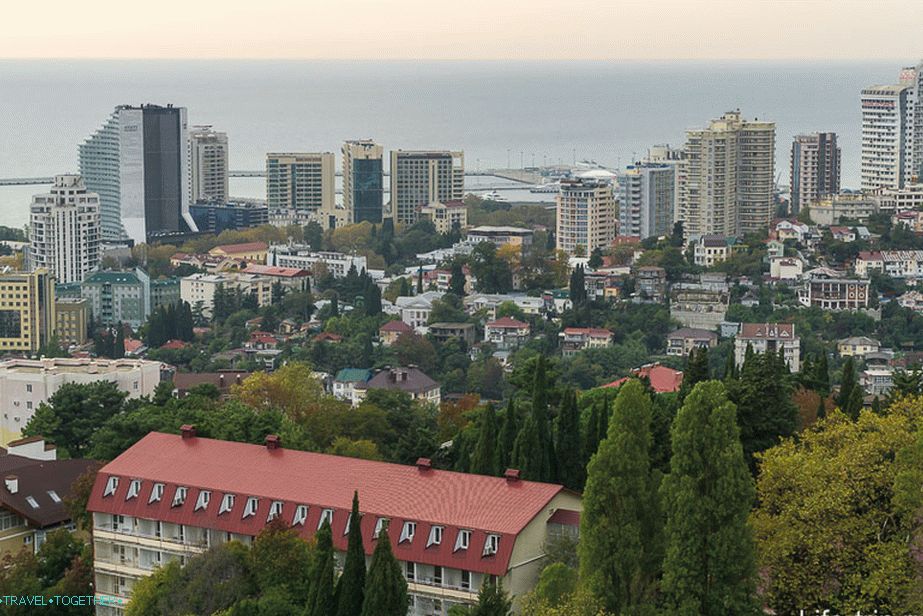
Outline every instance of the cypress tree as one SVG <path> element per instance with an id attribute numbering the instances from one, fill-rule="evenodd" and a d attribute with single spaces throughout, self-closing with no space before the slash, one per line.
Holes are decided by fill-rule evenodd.
<path id="1" fill-rule="evenodd" d="M 376 316 L 382 313 L 381 292 L 377 284 L 369 279 L 364 293 L 365 307 L 366 316 Z"/>
<path id="2" fill-rule="evenodd" d="M 596 440 L 597 444 L 606 438 L 608 433 L 608 428 L 610 420 L 610 416 L 612 411 L 608 393 L 606 393 L 600 403 L 600 407 L 598 417 Z"/>
<path id="3" fill-rule="evenodd" d="M 421 266 L 418 270 L 417 289 L 416 288 L 417 294 L 423 293 L 423 271 Z"/>
<path id="4" fill-rule="evenodd" d="M 306 615 L 311 616 L 329 616 L 335 609 L 334 597 L 334 559 L 331 528 L 326 521 L 316 535 L 317 543 L 309 600 L 306 606 Z"/>
<path id="5" fill-rule="evenodd" d="M 362 611 L 366 573 L 365 555 L 361 531 L 361 516 L 359 512 L 359 505 L 358 492 L 354 492 L 351 514 L 349 522 L 349 532 L 348 543 L 343 571 L 337 583 L 336 592 L 338 600 L 336 616 L 360 616 Z"/>
<path id="6" fill-rule="evenodd" d="M 407 592 L 407 584 L 400 566 L 394 556 L 391 547 L 387 531 L 383 530 L 379 535 L 366 580 L 365 594 L 361 616 L 406 616 L 409 600 Z"/>
<path id="7" fill-rule="evenodd" d="M 510 466 L 518 428 L 518 424 L 516 414 L 513 397 L 511 396 L 504 414 L 497 445 L 498 471 L 503 471 Z"/>
<path id="8" fill-rule="evenodd" d="M 698 383 L 709 379 L 709 364 L 708 360 L 707 349 L 703 348 L 698 348 L 690 351 L 686 364 L 686 368 L 684 372 L 680 395 L 681 399 L 685 397 L 692 388 Z"/>
<path id="9" fill-rule="evenodd" d="M 735 354 L 734 354 L 733 350 L 728 353 L 723 375 L 723 380 L 726 381 L 732 380 L 737 378 L 737 370 Z"/>
<path id="10" fill-rule="evenodd" d="M 574 490 L 582 490 L 585 479 L 585 466 L 581 449 L 579 413 L 577 406 L 576 391 L 565 392 L 560 410 L 555 422 L 555 448 L 557 464 L 557 480 L 565 486 Z"/>
<path id="11" fill-rule="evenodd" d="M 632 380 L 622 386 L 616 399 L 607 437 L 601 442 L 596 455 L 589 464 L 581 520 L 581 540 L 578 546 L 581 580 L 612 614 L 635 614 L 643 606 L 652 606 L 663 550 L 662 523 L 657 494 L 658 477 L 650 468 L 651 426 L 651 401 L 640 382 Z"/>
<path id="12" fill-rule="evenodd" d="M 492 405 L 488 405 L 480 412 L 478 438 L 472 455 L 470 469 L 471 473 L 487 475 L 497 475 L 499 471 L 499 465 L 497 441 L 497 437 L 499 430 L 496 413 Z"/>
<path id="13" fill-rule="evenodd" d="M 678 413 L 671 430 L 672 449 L 671 472 L 664 478 L 660 491 L 666 516 L 666 547 L 662 584 L 666 605 L 670 613 L 693 616 L 755 615 L 759 613 L 755 597 L 755 561 L 753 539 L 747 520 L 755 495 L 754 484 L 746 465 L 737 427 L 735 405 L 729 401 L 723 383 L 712 381 L 698 384 L 689 395 Z"/>
<path id="14" fill-rule="evenodd" d="M 824 398 L 830 395 L 830 382 L 828 361 L 826 352 L 822 352 L 814 366 L 814 372 L 815 390 Z"/>
<path id="15" fill-rule="evenodd" d="M 512 602 L 503 588 L 502 581 L 493 581 L 489 579 L 482 585 L 478 595 L 478 602 L 471 612 L 471 616 L 508 616 L 511 614 Z"/>
<path id="16" fill-rule="evenodd" d="M 117 359 L 124 357 L 125 349 L 125 338 L 124 327 L 122 323 L 118 323 L 113 351 L 113 358 Z"/>
<path id="17" fill-rule="evenodd" d="M 532 411 L 526 418 L 516 440 L 514 447 L 514 464 L 521 470 L 524 477 L 534 481 L 550 481 L 554 479 L 551 465 L 553 456 L 552 449 L 553 445 L 550 437 L 547 413 L 547 388 L 544 356 L 538 355 L 532 389 Z"/>
<path id="18" fill-rule="evenodd" d="M 836 406 L 840 408 L 844 413 L 851 417 L 856 418 L 861 408 L 861 392 L 859 389 L 853 359 L 851 356 L 846 358 L 842 368 L 840 388 L 837 396 L 835 400 Z"/>
<path id="19" fill-rule="evenodd" d="M 469 430 L 462 430 L 457 434 L 453 440 L 453 452 L 455 455 L 455 459 L 453 467 L 455 471 L 462 472 L 468 472 L 471 466 L 472 448 L 471 438 Z"/>
<path id="20" fill-rule="evenodd" d="M 452 265 L 449 291 L 459 297 L 465 297 L 465 287 L 466 281 L 462 264 L 456 260 Z"/>
<path id="21" fill-rule="evenodd" d="M 587 418 L 584 433 L 583 451 L 584 457 L 584 467 L 588 463 L 597 450 L 599 445 L 598 428 L 600 421 L 600 412 L 601 404 L 597 401 L 590 404 L 589 414 Z"/>
<path id="22" fill-rule="evenodd" d="M 817 419 L 823 419 L 826 415 L 826 406 L 824 397 L 820 397 L 819 402 L 818 408 L 816 414 Z"/>

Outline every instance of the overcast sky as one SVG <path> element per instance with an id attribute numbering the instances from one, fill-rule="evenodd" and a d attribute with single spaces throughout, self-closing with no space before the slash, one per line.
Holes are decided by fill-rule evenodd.
<path id="1" fill-rule="evenodd" d="M 923 0 L 393 0 L 17 0 L 5 1 L 0 19 L 0 58 L 234 58 L 415 59 L 599 59 L 606 60 L 711 59 L 917 59 L 923 56 Z"/>

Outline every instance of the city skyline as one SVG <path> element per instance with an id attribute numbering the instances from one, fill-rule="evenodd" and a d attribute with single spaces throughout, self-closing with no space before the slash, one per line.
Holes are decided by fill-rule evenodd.
<path id="1" fill-rule="evenodd" d="M 744 59 L 759 60 L 893 58 L 921 56 L 915 25 L 923 21 L 923 4 L 902 0 L 875 3 L 823 0 L 769 4 L 757 1 L 705 0 L 694 3 L 696 10 L 688 10 L 690 3 L 668 0 L 653 4 L 631 0 L 608 4 L 586 0 L 569 3 L 566 14 L 551 0 L 494 2 L 482 0 L 447 6 L 422 0 L 401 0 L 399 7 L 374 0 L 352 0 L 322 5 L 273 0 L 257 5 L 202 0 L 194 4 L 165 0 L 143 20 L 123 20 L 123 7 L 113 0 L 94 0 L 82 3 L 83 11 L 53 10 L 56 3 L 6 6 L 6 18 L 0 26 L 0 58 L 124 58 L 337 59 L 592 60 Z M 395 12 L 412 18 L 394 20 Z M 698 33 L 690 45 L 690 33 Z"/>

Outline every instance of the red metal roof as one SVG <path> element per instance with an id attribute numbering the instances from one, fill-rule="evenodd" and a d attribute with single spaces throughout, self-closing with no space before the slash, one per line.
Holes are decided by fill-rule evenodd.
<path id="1" fill-rule="evenodd" d="M 283 501 L 281 518 L 291 523 L 297 504 L 308 505 L 308 517 L 300 534 L 309 538 L 317 530 L 322 509 L 334 509 L 332 528 L 335 548 L 345 550 L 348 541 L 344 534 L 354 489 L 359 491 L 365 551 L 370 555 L 374 548 L 373 530 L 379 516 L 390 519 L 389 533 L 398 559 L 501 575 L 507 571 L 516 535 L 533 519 L 544 512 L 551 499 L 565 489 L 558 485 L 429 469 L 249 444 L 152 432 L 100 470 L 87 506 L 88 511 L 132 516 L 256 536 L 266 524 L 272 501 Z M 498 554 L 484 557 L 483 548 L 489 533 L 501 535 Z M 472 530 L 469 549 L 454 551 L 456 538 L 461 529 Z M 425 547 L 432 525 L 444 526 L 442 544 Z M 398 542 L 405 521 L 417 522 L 414 541 Z M 200 488 L 212 491 L 208 507 L 194 512 Z M 250 495 L 259 498 L 256 514 L 245 519 L 241 515 Z M 184 504 L 171 507 L 177 485 L 189 488 Z M 125 500 L 131 479 L 142 480 L 139 497 Z M 217 513 L 226 492 L 236 496 L 231 512 Z M 166 484 L 162 500 L 148 503 L 155 482 Z M 111 475 L 120 478 L 114 495 L 102 496 Z"/>
<path id="2" fill-rule="evenodd" d="M 520 329 L 529 328 L 528 324 L 510 317 L 502 317 L 502 318 L 489 322 L 486 325 L 493 328 L 509 328 Z"/>
<path id="3" fill-rule="evenodd" d="M 228 255 L 245 253 L 257 251 L 263 251 L 268 249 L 268 245 L 264 242 L 259 241 L 255 242 L 251 242 L 227 245 L 220 245 L 213 248 L 210 252 L 220 251 Z"/>
<path id="4" fill-rule="evenodd" d="M 177 350 L 186 348 L 189 345 L 185 342 L 180 340 L 175 339 L 171 339 L 160 346 L 160 349 L 171 350 Z"/>
<path id="5" fill-rule="evenodd" d="M 309 276 L 310 272 L 304 269 L 280 267 L 256 264 L 249 264 L 244 271 L 244 273 L 259 275 L 263 275 L 279 277 L 292 278 Z"/>
<path id="6" fill-rule="evenodd" d="M 632 370 L 632 377 L 623 377 L 605 385 L 602 387 L 618 387 L 633 377 L 642 378 L 646 378 L 650 381 L 651 387 L 656 393 L 671 393 L 679 390 L 683 379 L 683 372 L 679 371 L 657 364 L 650 364 L 637 369 Z"/>

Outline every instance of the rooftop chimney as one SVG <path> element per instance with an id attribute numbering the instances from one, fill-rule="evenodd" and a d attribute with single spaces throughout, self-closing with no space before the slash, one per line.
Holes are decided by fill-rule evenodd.
<path id="1" fill-rule="evenodd" d="M 196 434 L 196 430 L 195 425 L 185 424 L 180 427 L 182 438 L 183 440 L 195 438 Z"/>
<path id="2" fill-rule="evenodd" d="M 223 373 L 219 374 L 219 389 L 224 388 L 225 382 L 225 376 Z"/>
<path id="3" fill-rule="evenodd" d="M 15 475 L 8 475 L 5 479 L 5 485 L 7 490 L 12 494 L 16 494 L 18 491 L 18 477 Z"/>
<path id="4" fill-rule="evenodd" d="M 268 450 L 273 450 L 281 448 L 281 438 L 277 435 L 271 434 L 266 436 L 265 441 L 266 446 Z"/>
<path id="5" fill-rule="evenodd" d="M 430 458 L 421 457 L 417 459 L 416 464 L 417 468 L 421 471 L 432 470 L 432 464 Z"/>
<path id="6" fill-rule="evenodd" d="M 508 482 L 515 482 L 520 480 L 520 469 L 515 469 L 509 468 L 504 472 L 504 476 Z"/>

